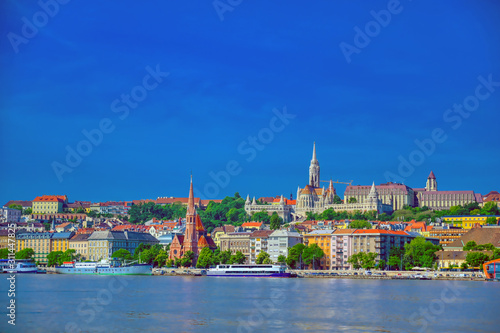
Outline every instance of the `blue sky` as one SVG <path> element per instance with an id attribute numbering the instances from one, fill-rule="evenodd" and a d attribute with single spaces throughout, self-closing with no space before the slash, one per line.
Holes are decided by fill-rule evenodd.
<path id="1" fill-rule="evenodd" d="M 238 191 L 244 196 L 288 195 L 307 183 L 313 142 L 316 141 L 322 180 L 351 181 L 357 184 L 383 183 L 395 175 L 411 187 L 423 187 L 430 171 L 434 169 L 440 190 L 473 190 L 483 194 L 500 188 L 498 131 L 500 98 L 500 24 L 496 16 L 500 6 L 494 1 L 419 1 L 309 2 L 289 1 L 286 5 L 260 1 L 242 1 L 236 7 L 220 0 L 218 11 L 211 0 L 200 4 L 158 1 L 82 2 L 75 1 L 48 7 L 52 15 L 45 14 L 39 4 L 14 1 L 1 2 L 0 81 L 2 86 L 0 134 L 0 201 L 33 199 L 40 194 L 67 194 L 70 200 L 126 200 L 187 195 L 191 171 L 198 194 L 208 198 L 220 198 Z M 98 129 L 100 125 L 107 131 L 90 143 L 82 132 Z M 426 155 L 414 140 L 428 142 L 437 128 L 439 141 L 428 145 Z M 471 111 L 460 114 L 447 110 L 465 102 Z M 66 162 L 68 149 L 82 152 L 81 157 Z M 340 45 L 357 49 L 348 58 Z M 410 171 L 401 169 L 401 158 L 411 163 Z M 286 109 L 289 119 L 273 119 Z M 134 95 L 128 107 L 121 96 Z M 252 137 L 257 138 L 257 148 L 251 148 Z M 489 90 L 478 77 L 490 82 Z M 383 25 L 374 21 L 377 12 Z M 221 177 L 217 185 L 211 174 Z"/>

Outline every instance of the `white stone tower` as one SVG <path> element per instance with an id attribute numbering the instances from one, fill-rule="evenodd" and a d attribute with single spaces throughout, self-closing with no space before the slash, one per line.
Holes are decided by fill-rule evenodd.
<path id="1" fill-rule="evenodd" d="M 435 176 L 432 170 L 428 177 L 426 184 L 426 191 L 437 191 L 437 181 Z"/>
<path id="2" fill-rule="evenodd" d="M 316 157 L 316 152 L 315 143 L 314 141 L 313 148 L 313 153 L 311 163 L 309 169 L 309 185 L 313 187 L 320 187 L 320 168 L 319 163 Z"/>

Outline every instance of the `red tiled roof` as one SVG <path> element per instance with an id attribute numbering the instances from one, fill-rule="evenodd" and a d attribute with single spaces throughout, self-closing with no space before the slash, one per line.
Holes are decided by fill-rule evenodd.
<path id="1" fill-rule="evenodd" d="M 433 171 L 431 171 L 428 177 L 428 179 L 436 179 L 435 175 L 434 175 Z"/>
<path id="2" fill-rule="evenodd" d="M 401 235 L 408 236 L 408 234 L 404 231 L 393 231 L 389 230 L 373 229 L 358 229 L 353 233 L 358 234 L 382 234 Z"/>
<path id="3" fill-rule="evenodd" d="M 244 222 L 242 225 L 243 228 L 248 227 L 261 227 L 263 223 L 264 222 Z"/>
<path id="4" fill-rule="evenodd" d="M 204 235 L 201 235 L 198 241 L 198 248 L 210 247 L 209 246 L 209 245 Z"/>
<path id="5" fill-rule="evenodd" d="M 36 202 L 59 202 L 64 203 L 65 200 L 67 200 L 67 197 L 65 196 L 47 195 L 37 196 L 33 201 Z"/>
<path id="6" fill-rule="evenodd" d="M 199 231 L 205 231 L 205 229 L 201 220 L 200 216 L 197 213 L 196 218 L 196 230 Z"/>

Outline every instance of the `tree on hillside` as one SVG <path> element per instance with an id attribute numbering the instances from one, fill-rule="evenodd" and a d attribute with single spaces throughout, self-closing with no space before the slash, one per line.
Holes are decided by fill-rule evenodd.
<path id="1" fill-rule="evenodd" d="M 279 218 L 278 214 L 275 212 L 274 211 L 270 219 L 270 229 L 272 230 L 276 230 L 280 229 L 283 220 L 280 216 Z"/>
<path id="2" fill-rule="evenodd" d="M 349 227 L 352 229 L 371 229 L 372 227 L 371 223 L 367 221 L 357 220 L 350 222 Z"/>
<path id="3" fill-rule="evenodd" d="M 31 215 L 32 213 L 32 208 L 27 208 L 23 210 L 22 215 Z"/>
<path id="4" fill-rule="evenodd" d="M 20 210 L 21 212 L 23 211 L 23 207 L 19 204 L 10 204 L 8 207 L 8 208 L 13 209 Z"/>
<path id="5" fill-rule="evenodd" d="M 342 202 L 341 198 L 336 194 L 335 194 L 333 202 L 335 204 L 341 204 Z"/>
<path id="6" fill-rule="evenodd" d="M 493 225 L 499 224 L 498 223 L 497 218 L 492 216 L 490 218 L 489 216 L 486 220 L 486 224 Z"/>
<path id="7" fill-rule="evenodd" d="M 264 211 L 257 212 L 252 215 L 251 220 L 254 221 L 260 221 L 266 223 L 264 224 L 269 224 L 270 222 L 270 218 L 269 214 L 266 211 L 262 210 Z"/>
<path id="8" fill-rule="evenodd" d="M 482 214 L 485 215 L 500 215 L 500 212 L 498 206 L 496 202 L 491 201 L 484 204 L 483 208 L 481 210 Z"/>
<path id="9" fill-rule="evenodd" d="M 354 197 L 350 197 L 348 201 L 348 203 L 357 203 L 357 199 Z"/>

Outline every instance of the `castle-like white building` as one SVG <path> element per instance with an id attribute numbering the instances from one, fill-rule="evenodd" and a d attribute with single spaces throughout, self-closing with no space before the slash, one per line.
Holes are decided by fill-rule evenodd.
<path id="1" fill-rule="evenodd" d="M 322 188 L 320 186 L 320 167 L 317 159 L 315 143 L 313 145 L 313 154 L 309 169 L 309 184 L 302 189 L 299 186 L 297 190 L 296 203 L 295 211 L 297 215 L 304 216 L 307 212 L 322 213 L 325 209 L 326 205 L 334 204 L 334 200 L 336 193 L 335 189 L 331 180 L 328 189 Z"/>

